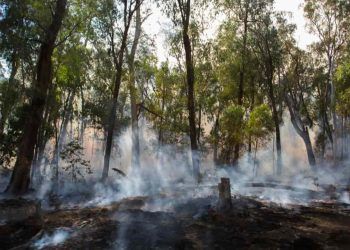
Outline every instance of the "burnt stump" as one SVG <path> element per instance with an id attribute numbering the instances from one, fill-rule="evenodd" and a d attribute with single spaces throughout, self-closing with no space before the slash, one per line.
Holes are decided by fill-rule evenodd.
<path id="1" fill-rule="evenodd" d="M 218 185 L 219 194 L 218 209 L 222 211 L 226 211 L 231 209 L 232 207 L 231 190 L 230 183 L 230 179 L 228 178 L 221 178 L 221 182 Z"/>

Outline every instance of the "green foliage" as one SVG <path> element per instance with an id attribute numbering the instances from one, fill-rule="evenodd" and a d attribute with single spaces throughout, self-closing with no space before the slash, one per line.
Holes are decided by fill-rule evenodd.
<path id="1" fill-rule="evenodd" d="M 12 113 L 8 120 L 7 128 L 2 135 L 1 139 L 0 148 L 0 166 L 6 168 L 11 169 L 13 166 L 14 160 L 16 156 L 17 152 L 17 145 L 19 144 L 22 133 L 23 125 L 25 121 L 25 118 L 28 106 L 26 104 L 25 106 L 17 107 Z"/>
<path id="2" fill-rule="evenodd" d="M 337 106 L 336 108 L 338 113 L 344 117 L 349 117 L 350 115 L 350 88 L 347 89 L 341 93 L 338 99 Z"/>
<path id="3" fill-rule="evenodd" d="M 246 126 L 244 119 L 241 118 L 244 117 L 244 110 L 242 106 L 234 105 L 230 105 L 232 106 L 227 107 L 224 111 L 220 121 L 221 127 L 222 137 L 226 144 L 242 143 L 244 136 L 245 124 Z"/>
<path id="4" fill-rule="evenodd" d="M 270 109 L 266 104 L 262 104 L 262 105 L 255 107 L 251 113 L 248 121 L 246 131 L 248 135 L 252 137 L 256 141 L 263 141 L 269 138 L 274 130 L 274 126 L 272 116 Z"/>
<path id="5" fill-rule="evenodd" d="M 294 24 L 289 23 L 285 13 L 275 11 L 272 0 L 230 0 L 200 1 L 191 1 L 191 14 L 188 26 L 195 74 L 195 99 L 196 125 L 201 150 L 217 147 L 218 153 L 226 163 L 231 161 L 234 146 L 239 144 L 241 153 L 251 147 L 251 142 L 260 143 L 270 139 L 276 126 L 273 122 L 272 109 L 282 125 L 283 113 L 289 108 L 286 102 L 286 96 L 291 98 L 291 108 L 298 116 L 297 122 L 300 127 L 315 128 L 321 132 L 316 139 L 316 144 L 323 146 L 330 140 L 325 132 L 325 121 L 329 122 L 329 133 L 333 133 L 332 108 L 336 108 L 337 115 L 341 118 L 349 118 L 350 102 L 349 17 L 350 4 L 345 0 L 305 0 L 304 14 L 309 21 L 309 29 L 320 38 L 307 52 L 299 48 L 293 38 Z M 60 32 L 53 58 L 53 85 L 47 96 L 44 120 L 37 143 L 44 145 L 57 137 L 67 109 L 67 96 L 74 95 L 71 106 L 72 116 L 68 118 L 76 129 L 78 121 L 83 130 L 90 127 L 106 132 L 109 119 L 112 93 L 116 75 L 115 66 L 120 47 L 123 27 L 123 1 L 69 0 L 69 9 Z M 0 5 L 1 10 L 0 27 L 0 53 L 3 78 L 0 83 L 0 148 L 0 164 L 10 167 L 15 158 L 27 106 L 33 93 L 30 87 L 35 79 L 36 64 L 38 56 L 38 49 L 44 33 L 50 23 L 55 2 L 51 0 L 1 0 Z M 188 116 L 185 61 L 183 43 L 183 22 L 181 14 L 187 1 L 157 1 L 157 5 L 171 18 L 172 25 L 167 31 L 167 62 L 159 62 L 156 54 L 155 39 L 142 29 L 139 46 L 135 58 L 135 97 L 140 117 L 145 117 L 153 126 L 161 143 L 175 144 L 184 148 L 188 147 Z M 118 103 L 116 130 L 120 131 L 130 125 L 130 91 L 127 85 L 131 75 L 124 63 Z M 71 142 L 63 153 L 67 171 L 76 179 L 85 171 L 89 172 L 86 162 L 82 158 L 82 148 L 75 142 Z M 212 37 L 206 32 L 214 27 L 210 21 L 222 19 L 217 34 Z M 142 22 L 148 22 L 149 9 L 145 4 L 141 9 Z M 330 85 L 334 82 L 336 104 L 330 102 Z M 132 19 L 129 34 L 135 32 L 135 23 Z M 128 41 L 126 55 L 131 51 L 132 42 Z M 219 13 L 220 18 L 210 16 Z"/>
<path id="6" fill-rule="evenodd" d="M 61 152 L 60 155 L 62 159 L 65 162 L 65 166 L 62 168 L 70 174 L 73 182 L 76 182 L 82 179 L 84 179 L 84 172 L 87 174 L 92 174 L 92 170 L 91 167 L 90 162 L 84 159 L 84 155 L 83 150 L 85 149 L 81 146 L 79 141 L 75 140 L 73 140 L 67 144 Z"/>

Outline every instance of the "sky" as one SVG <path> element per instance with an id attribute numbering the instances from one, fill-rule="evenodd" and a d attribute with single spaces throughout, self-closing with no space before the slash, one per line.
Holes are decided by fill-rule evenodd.
<path id="1" fill-rule="evenodd" d="M 275 6 L 276 10 L 283 11 L 291 12 L 292 16 L 293 17 L 289 18 L 290 22 L 295 24 L 297 25 L 297 29 L 295 33 L 295 38 L 300 48 L 305 49 L 306 49 L 307 45 L 309 45 L 316 40 L 316 37 L 308 32 L 307 28 L 305 27 L 307 22 L 303 14 L 303 8 L 302 6 L 304 1 L 302 0 L 275 0 Z"/>
<path id="2" fill-rule="evenodd" d="M 295 38 L 299 47 L 303 49 L 306 49 L 308 45 L 309 45 L 316 40 L 316 37 L 308 32 L 306 26 L 306 20 L 303 14 L 303 9 L 302 5 L 305 0 L 275 0 L 275 9 L 278 11 L 284 11 L 292 13 L 288 18 L 290 22 L 297 25 L 297 29 L 295 33 Z M 150 6 L 152 14 L 147 19 L 144 24 L 145 32 L 155 40 L 156 51 L 159 61 L 160 62 L 167 60 L 166 39 L 166 35 L 167 31 L 171 26 L 169 23 L 169 19 L 165 17 L 161 10 L 155 6 Z M 219 24 L 220 22 L 218 19 L 213 22 Z M 208 32 L 212 35 L 216 32 Z"/>

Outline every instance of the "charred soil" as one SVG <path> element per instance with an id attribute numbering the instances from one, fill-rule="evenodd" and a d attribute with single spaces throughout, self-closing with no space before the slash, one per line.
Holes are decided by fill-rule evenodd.
<path id="1" fill-rule="evenodd" d="M 1 249 L 34 249 L 39 248 L 35 244 L 44 234 L 48 235 L 53 234 L 56 230 L 65 229 L 69 230 L 69 236 L 64 241 L 45 245 L 42 249 L 267 249 L 350 249 L 350 209 L 344 205 L 332 203 L 314 203 L 308 206 L 295 205 L 287 207 L 282 207 L 277 204 L 259 201 L 250 198 L 238 196 L 232 200 L 232 209 L 224 213 L 217 211 L 214 197 L 188 199 L 178 203 L 170 209 L 163 210 L 155 208 L 149 209 L 155 198 L 145 197 L 128 198 L 110 205 L 101 207 L 79 207 L 42 212 L 42 218 L 36 219 L 30 218 L 21 223 L 2 223 L 0 227 L 1 233 Z M 165 204 L 169 200 L 164 198 Z"/>

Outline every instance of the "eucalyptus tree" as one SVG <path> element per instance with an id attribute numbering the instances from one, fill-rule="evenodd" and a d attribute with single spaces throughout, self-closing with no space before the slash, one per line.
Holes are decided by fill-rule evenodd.
<path id="1" fill-rule="evenodd" d="M 303 140 L 305 145 L 309 164 L 314 171 L 316 160 L 309 131 L 313 128 L 314 122 L 312 114 L 312 107 L 314 98 L 313 94 L 314 90 L 313 78 L 314 70 L 312 66 L 312 61 L 309 59 L 310 55 L 303 51 L 297 48 L 291 50 L 290 55 L 290 62 L 283 81 L 284 85 L 284 94 L 286 103 L 289 111 L 291 122 L 297 133 Z"/>
<path id="2" fill-rule="evenodd" d="M 89 72 L 89 64 L 90 52 L 85 45 L 80 43 L 81 35 L 80 33 L 76 33 L 75 35 L 70 37 L 63 48 L 61 48 L 60 53 L 55 53 L 54 57 L 56 62 L 56 68 L 54 76 L 54 81 L 56 89 L 56 96 L 58 96 L 56 106 L 59 112 L 57 112 L 56 120 L 53 124 L 55 135 L 55 146 L 52 159 L 50 165 L 54 169 L 55 173 L 54 177 L 55 185 L 58 185 L 58 177 L 60 154 L 67 142 L 68 128 L 69 123 L 73 123 L 75 120 L 75 114 L 79 114 L 75 104 L 79 96 L 83 99 L 83 93 L 82 89 L 85 84 L 84 78 L 86 72 Z M 80 108 L 84 110 L 84 104 L 83 102 Z M 84 135 L 80 135 L 78 137 L 80 138 Z M 83 133 L 80 128 L 79 132 Z M 41 159 L 38 159 L 40 164 Z"/>
<path id="3" fill-rule="evenodd" d="M 139 7 L 136 11 L 135 24 L 135 28 L 134 35 L 130 51 L 126 48 L 127 61 L 129 73 L 129 86 L 131 109 L 131 116 L 132 138 L 132 167 L 135 168 L 140 166 L 140 146 L 139 129 L 138 121 L 137 98 L 137 88 L 135 82 L 136 82 L 135 75 L 135 58 L 139 44 L 140 39 L 142 31 L 142 23 L 143 21 L 141 17 L 141 8 Z M 136 0 L 136 4 L 140 6 L 140 0 Z"/>
<path id="4" fill-rule="evenodd" d="M 23 103 L 27 101 L 26 95 L 28 84 L 34 76 L 35 67 L 33 58 L 36 54 L 38 48 L 38 44 L 35 37 L 40 28 L 36 25 L 37 21 L 31 10 L 27 1 L 12 1 L 4 0 L 0 2 L 2 15 L 0 21 L 0 57 L 5 64 L 3 68 L 5 71 L 4 77 L 1 81 L 0 106 L 0 141 L 2 160 L 12 158 L 14 154 L 17 144 L 17 140 L 21 132 L 21 126 L 10 126 L 15 124 L 14 120 L 21 120 L 20 114 L 24 114 L 24 110 Z M 5 160 L 2 165 L 10 166 L 12 161 Z"/>
<path id="5" fill-rule="evenodd" d="M 44 171 L 46 172 L 49 163 L 55 173 L 55 184 L 58 184 L 59 156 L 66 142 L 68 124 L 76 121 L 76 115 L 80 114 L 80 120 L 81 126 L 79 132 L 82 134 L 78 135 L 82 144 L 83 142 L 83 128 L 84 126 L 82 116 L 84 108 L 84 92 L 88 76 L 91 72 L 89 70 L 91 51 L 87 46 L 88 41 L 90 38 L 90 23 L 95 14 L 92 1 L 88 0 L 82 1 L 71 1 L 69 4 L 70 11 L 64 21 L 62 29 L 59 35 L 60 41 L 58 45 L 58 49 L 54 51 L 53 58 L 53 83 L 51 88 L 49 89 L 43 117 L 43 122 L 39 130 L 38 140 L 35 148 L 35 152 L 32 167 L 32 180 L 34 176 L 39 182 L 43 179 L 40 172 L 43 158 L 45 160 Z M 50 161 L 47 152 L 45 157 L 46 143 L 54 138 L 55 143 L 55 147 L 53 151 L 53 156 Z M 78 98 L 81 99 L 81 105 L 77 106 Z"/>
<path id="6" fill-rule="evenodd" d="M 36 77 L 32 86 L 32 94 L 31 101 L 29 105 L 24 126 L 23 133 L 19 147 L 16 161 L 9 185 L 6 190 L 8 193 L 17 194 L 23 194 L 28 190 L 30 178 L 30 170 L 33 157 L 34 149 L 37 139 L 39 128 L 42 122 L 43 112 L 45 105 L 48 90 L 52 83 L 52 55 L 57 44 L 57 39 L 67 8 L 67 0 L 56 0 L 53 8 L 48 2 L 44 8 L 47 8 L 49 14 L 52 7 L 54 10 L 51 15 L 48 14 L 49 20 L 46 22 L 44 30 L 41 37 L 40 46 L 37 62 Z"/>
<path id="7" fill-rule="evenodd" d="M 264 8 L 257 18 L 258 20 L 251 29 L 254 35 L 254 52 L 258 60 L 259 69 L 262 71 L 263 82 L 272 111 L 272 115 L 275 127 L 276 146 L 277 156 L 277 175 L 281 174 L 282 168 L 282 150 L 280 126 L 281 120 L 281 114 L 283 110 L 282 105 L 281 91 L 279 91 L 281 87 L 275 84 L 277 82 L 278 70 L 279 69 L 283 59 L 283 46 L 278 25 L 278 19 L 282 17 L 273 11 L 273 1 L 266 1 Z"/>
<path id="8" fill-rule="evenodd" d="M 200 180 L 200 158 L 198 150 L 197 135 L 196 123 L 195 104 L 195 72 L 193 58 L 193 49 L 191 41 L 190 32 L 190 27 L 192 14 L 191 10 L 192 10 L 191 0 L 178 0 L 176 1 L 166 1 L 167 12 L 171 15 L 173 22 L 176 27 L 181 27 L 182 38 L 182 42 L 185 54 L 186 73 L 187 91 L 187 107 L 188 111 L 189 131 L 191 148 L 192 160 L 193 174 L 198 183 Z"/>
<path id="9" fill-rule="evenodd" d="M 251 37 L 252 26 L 258 21 L 258 16 L 260 12 L 264 11 L 265 6 L 268 1 L 246 0 L 220 0 L 218 2 L 221 7 L 231 23 L 235 23 L 234 27 L 235 31 L 235 37 L 232 41 L 232 43 L 236 43 L 235 48 L 236 46 L 235 59 L 238 67 L 238 71 L 237 76 L 233 76 L 237 88 L 235 95 L 237 105 L 243 106 L 244 102 L 245 94 L 245 89 L 250 87 L 245 85 L 247 85 L 247 81 L 246 77 L 247 71 L 247 64 L 249 60 L 249 37 Z M 239 157 L 240 149 L 240 142 L 236 142 L 234 150 L 234 159 L 233 163 L 236 164 Z"/>
<path id="10" fill-rule="evenodd" d="M 348 158 L 349 149 L 348 144 L 349 146 L 349 132 L 350 102 L 350 65 L 349 48 L 347 52 L 342 59 L 337 68 L 335 75 L 335 84 L 337 91 L 337 95 L 336 110 L 337 114 L 340 118 L 340 138 L 341 142 L 340 149 L 340 159 L 343 160 Z"/>
<path id="11" fill-rule="evenodd" d="M 144 102 L 145 105 L 149 110 L 146 117 L 153 122 L 158 133 L 158 142 L 160 146 L 171 144 L 181 145 L 186 143 L 184 140 L 183 134 L 187 132 L 188 126 L 187 118 L 183 112 L 186 106 L 185 86 L 183 83 L 183 72 L 176 67 L 172 68 L 168 62 L 164 62 L 154 71 L 154 81 L 151 82 L 150 86 L 151 88 L 148 94 L 145 95 Z"/>
<path id="12" fill-rule="evenodd" d="M 251 137 L 254 145 L 254 156 L 253 173 L 256 177 L 258 171 L 256 166 L 257 160 L 257 151 L 259 144 L 263 143 L 270 138 L 273 132 L 274 128 L 274 124 L 271 111 L 266 103 L 261 105 L 257 106 L 253 109 L 251 113 L 245 129 L 246 133 Z"/>
<path id="13" fill-rule="evenodd" d="M 102 3 L 102 12 L 100 18 L 101 25 L 106 33 L 106 37 L 109 48 L 109 53 L 112 59 L 115 72 L 114 81 L 112 88 L 112 95 L 111 106 L 108 121 L 108 126 L 105 151 L 104 158 L 104 162 L 102 176 L 102 181 L 105 181 L 108 176 L 110 159 L 115 125 L 117 106 L 121 83 L 122 81 L 124 57 L 130 28 L 135 13 L 139 8 L 143 1 L 124 0 L 120 2 L 116 2 L 112 0 L 107 0 Z M 118 34 L 118 29 L 115 23 L 122 19 L 121 34 Z M 117 44 L 118 35 L 120 35 L 120 39 L 119 44 Z"/>
<path id="14" fill-rule="evenodd" d="M 336 111 L 336 90 L 333 80 L 335 71 L 339 57 L 349 41 L 350 30 L 349 32 L 350 19 L 349 16 L 350 12 L 348 0 L 339 0 L 335 1 L 331 0 L 323 0 L 319 1 L 313 0 L 305 0 L 304 12 L 306 17 L 309 21 L 309 30 L 318 36 L 318 41 L 314 44 L 316 51 L 322 55 L 322 58 L 327 69 L 327 77 L 328 77 L 326 85 L 324 86 L 325 92 L 324 98 L 326 103 L 328 103 L 328 107 L 320 114 L 322 123 L 321 128 L 326 131 L 327 136 L 333 147 L 333 155 L 334 159 L 337 159 L 338 152 L 337 148 L 338 138 L 338 127 Z M 330 122 L 332 116 L 332 125 Z"/>

